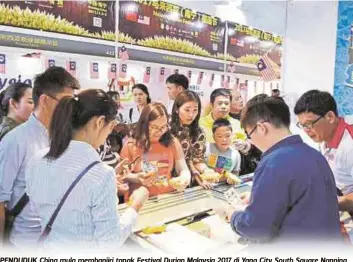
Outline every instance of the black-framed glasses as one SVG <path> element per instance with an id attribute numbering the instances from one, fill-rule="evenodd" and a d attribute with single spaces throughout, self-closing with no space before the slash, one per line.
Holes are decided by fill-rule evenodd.
<path id="1" fill-rule="evenodd" d="M 48 94 L 44 94 L 47 96 L 58 102 L 60 102 L 60 100 L 53 96 Z"/>
<path id="2" fill-rule="evenodd" d="M 247 139 L 251 140 L 251 136 L 255 131 L 260 123 L 261 124 L 268 122 L 269 121 L 263 121 L 261 122 L 256 124 L 254 128 L 248 133 L 247 132 L 245 129 L 245 133 L 247 137 Z"/>
<path id="3" fill-rule="evenodd" d="M 245 133 L 247 137 L 247 139 L 251 140 L 249 139 L 251 139 L 251 135 L 254 133 L 258 126 L 258 124 L 256 124 L 254 128 L 253 128 L 248 134 L 246 130 Z"/>
<path id="4" fill-rule="evenodd" d="M 321 116 L 314 121 L 309 123 L 303 124 L 301 124 L 300 122 L 296 122 L 298 123 L 296 124 L 298 128 L 303 129 L 312 129 L 317 122 L 322 118 L 324 117 Z"/>

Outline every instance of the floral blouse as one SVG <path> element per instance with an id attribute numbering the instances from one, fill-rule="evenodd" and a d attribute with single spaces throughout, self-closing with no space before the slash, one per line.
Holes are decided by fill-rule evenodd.
<path id="1" fill-rule="evenodd" d="M 189 127 L 184 127 L 180 126 L 180 128 L 176 131 L 178 132 L 173 132 L 173 133 L 179 141 L 182 147 L 186 162 L 192 174 L 193 174 L 198 171 L 195 167 L 196 164 L 205 162 L 204 157 L 206 149 L 206 136 L 204 131 L 201 127 L 201 132 L 199 133 L 195 142 L 193 142 L 191 137 L 190 136 L 190 131 Z"/>

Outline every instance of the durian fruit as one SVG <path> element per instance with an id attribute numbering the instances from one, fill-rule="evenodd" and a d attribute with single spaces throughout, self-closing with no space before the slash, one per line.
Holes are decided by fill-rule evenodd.
<path id="1" fill-rule="evenodd" d="M 147 227 L 142 230 L 143 233 L 146 234 L 152 234 L 161 233 L 166 231 L 166 225 L 158 225 L 160 226 Z"/>
<path id="2" fill-rule="evenodd" d="M 255 64 L 259 61 L 260 57 L 259 55 L 249 54 L 247 55 L 242 56 L 237 60 L 241 63 L 251 64 Z"/>
<path id="3" fill-rule="evenodd" d="M 227 61 L 231 61 L 235 62 L 236 60 L 236 58 L 228 53 L 227 52 L 226 59 Z M 224 60 L 224 57 L 225 59 L 224 53 L 217 53 L 215 56 L 217 59 Z"/>
<path id="4" fill-rule="evenodd" d="M 180 184 L 180 180 L 179 179 L 175 179 L 173 178 L 168 181 L 169 185 L 175 187 L 175 186 L 179 186 Z"/>
<path id="5" fill-rule="evenodd" d="M 129 43 L 132 44 L 136 44 L 136 40 L 128 35 L 121 32 L 116 36 L 115 32 L 102 30 L 101 32 L 92 33 L 80 26 L 68 21 L 60 16 L 55 17 L 55 16 L 44 11 L 37 9 L 33 11 L 28 8 L 22 9 L 18 6 L 11 7 L 8 5 L 0 4 L 0 24 L 34 29 L 55 32 L 63 33 L 81 36 L 85 36 L 95 38 L 103 39 L 111 41 L 115 41 L 117 37 L 119 42 Z"/>
<path id="6" fill-rule="evenodd" d="M 212 55 L 207 51 L 201 47 L 187 40 L 174 37 L 154 36 L 155 37 L 151 37 L 139 40 L 137 42 L 138 45 L 143 46 L 160 49 L 174 51 L 191 54 L 199 55 L 201 56 L 212 57 Z"/>
<path id="7" fill-rule="evenodd" d="M 212 183 L 218 183 L 221 177 L 221 174 L 218 173 L 211 169 L 206 169 L 200 176 L 202 180 Z"/>
<path id="8" fill-rule="evenodd" d="M 227 171 L 224 171 L 224 175 L 228 184 L 235 185 L 241 184 L 242 182 L 242 181 L 238 176 Z"/>

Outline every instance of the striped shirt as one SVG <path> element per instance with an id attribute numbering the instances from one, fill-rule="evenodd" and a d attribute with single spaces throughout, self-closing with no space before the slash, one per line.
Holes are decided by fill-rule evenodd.
<path id="1" fill-rule="evenodd" d="M 44 125 L 32 114 L 28 121 L 15 128 L 4 137 L 0 144 L 0 202 L 5 202 L 7 208 L 11 210 L 25 192 L 25 170 L 28 163 L 35 153 L 44 148 L 49 147 L 49 142 L 48 133 Z M 36 244 L 40 233 L 40 223 L 39 219 L 28 203 L 21 213 L 16 217 L 10 237 L 10 241 L 16 246 L 21 247 Z"/>
<path id="2" fill-rule="evenodd" d="M 93 248 L 107 248 L 112 247 L 116 248 L 125 241 L 131 232 L 137 217 L 136 211 L 130 207 L 119 219 L 117 193 L 114 170 L 102 162 L 89 170 L 72 191 L 66 200 L 53 225 L 52 230 L 43 245 L 47 248 L 54 248 L 68 246 L 80 249 Z M 91 163 L 100 159 L 99 155 L 94 148 L 85 142 L 71 141 L 68 148 L 57 160 L 49 161 L 43 157 L 49 149 L 41 150 L 31 161 L 26 172 L 26 189 L 30 199 L 30 203 L 37 212 L 41 220 L 42 229 L 44 228 L 66 191 L 80 172 Z"/>

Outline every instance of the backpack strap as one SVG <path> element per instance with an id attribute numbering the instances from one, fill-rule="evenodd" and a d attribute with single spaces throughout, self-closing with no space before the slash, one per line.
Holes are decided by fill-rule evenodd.
<path id="1" fill-rule="evenodd" d="M 76 178 L 72 183 L 68 189 L 65 193 L 54 212 L 49 220 L 49 221 L 46 226 L 39 239 L 39 242 L 43 242 L 51 232 L 52 226 L 58 214 L 66 200 L 69 195 L 74 188 L 84 175 L 94 166 L 99 163 L 101 163 L 101 161 L 95 161 L 88 165 Z"/>

